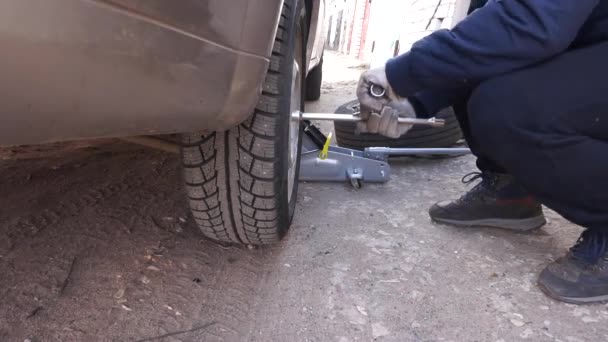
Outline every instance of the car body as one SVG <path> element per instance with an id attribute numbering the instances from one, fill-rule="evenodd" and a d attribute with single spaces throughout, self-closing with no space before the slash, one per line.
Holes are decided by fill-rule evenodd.
<path id="1" fill-rule="evenodd" d="M 0 145 L 36 144 L 77 139 L 167 134 L 200 131 L 222 131 L 237 125 L 248 117 L 257 103 L 268 67 L 283 4 L 282 0 L 39 0 L 5 0 L 0 3 L 0 44 L 3 52 L 0 61 Z M 310 13 L 307 52 L 308 70 L 312 70 L 321 60 L 324 42 L 323 23 L 324 0 L 306 0 L 306 9 Z"/>

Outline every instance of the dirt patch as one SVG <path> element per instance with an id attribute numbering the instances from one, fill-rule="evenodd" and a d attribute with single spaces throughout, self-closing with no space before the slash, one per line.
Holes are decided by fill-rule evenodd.
<path id="1" fill-rule="evenodd" d="M 84 341 L 107 340 L 134 341 L 159 336 L 200 340 L 234 340 L 249 335 L 252 295 L 262 276 L 266 251 L 250 251 L 235 247 L 225 247 L 202 239 L 191 220 L 181 189 L 177 156 L 122 143 L 82 144 L 76 149 L 61 144 L 44 150 L 45 158 L 36 158 L 34 151 L 26 158 L 4 161 L 0 166 L 0 205 L 3 209 L 0 215 L 0 266 L 3 276 L 0 281 L 0 341 Z"/>

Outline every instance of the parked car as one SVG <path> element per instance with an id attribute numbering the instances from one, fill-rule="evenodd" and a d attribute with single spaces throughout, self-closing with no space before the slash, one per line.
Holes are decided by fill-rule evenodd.
<path id="1" fill-rule="evenodd" d="M 256 245 L 276 242 L 284 235 L 291 223 L 296 200 L 302 129 L 300 122 L 291 118 L 291 113 L 302 110 L 305 97 L 317 98 L 320 93 L 324 39 L 323 29 L 325 6 L 324 0 L 98 0 L 38 1 L 7 0 L 0 2 L 0 44 L 3 52 L 0 58 L 0 146 L 47 143 L 79 139 L 180 134 L 185 187 L 195 221 L 206 236 L 221 241 Z"/>

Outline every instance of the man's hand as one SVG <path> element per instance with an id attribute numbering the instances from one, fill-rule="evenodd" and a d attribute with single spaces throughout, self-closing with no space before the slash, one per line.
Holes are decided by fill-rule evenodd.
<path id="1" fill-rule="evenodd" d="M 360 116 L 362 121 L 357 124 L 357 133 L 369 133 L 380 134 L 392 138 L 397 138 L 406 133 L 413 126 L 406 124 L 398 124 L 399 117 L 408 117 L 412 118 L 416 117 L 415 111 L 409 101 L 396 95 L 392 89 L 387 79 L 384 66 L 364 72 L 360 78 L 357 90 L 357 94 L 360 104 Z M 375 85 L 381 87 L 386 91 L 383 97 L 374 97 L 371 92 L 371 87 Z"/>
<path id="2" fill-rule="evenodd" d="M 372 113 L 381 113 L 383 109 L 389 102 L 401 99 L 393 92 L 387 79 L 384 66 L 366 71 L 361 75 L 357 89 L 357 94 L 360 104 L 360 115 L 363 120 L 367 120 Z M 374 97 L 371 93 L 371 89 L 372 85 L 376 85 L 385 89 L 385 95 L 381 97 Z"/>
<path id="3" fill-rule="evenodd" d="M 357 133 L 369 133 L 380 134 L 387 137 L 396 139 L 407 132 L 413 126 L 409 124 L 399 124 L 399 117 L 410 118 L 416 118 L 415 110 L 407 99 L 402 99 L 390 102 L 382 108 L 379 114 L 375 112 L 372 112 L 365 121 L 361 121 L 357 123 Z"/>

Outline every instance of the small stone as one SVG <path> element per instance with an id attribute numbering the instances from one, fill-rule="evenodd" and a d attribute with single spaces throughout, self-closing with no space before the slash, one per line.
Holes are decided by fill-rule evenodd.
<path id="1" fill-rule="evenodd" d="M 417 290 L 413 290 L 412 292 L 411 290 L 410 297 L 413 299 L 417 299 L 421 298 L 425 296 L 425 293 Z"/>
<path id="2" fill-rule="evenodd" d="M 510 321 L 513 325 L 517 327 L 521 327 L 525 325 L 526 324 L 522 321 L 517 319 L 510 319 Z"/>
<path id="3" fill-rule="evenodd" d="M 114 298 L 119 299 L 123 297 L 125 293 L 125 289 L 120 289 L 114 294 Z"/>
<path id="4" fill-rule="evenodd" d="M 410 273 L 414 268 L 414 266 L 412 265 L 406 264 L 402 264 L 401 266 L 400 264 L 400 269 L 403 271 L 407 273 Z"/>
<path id="5" fill-rule="evenodd" d="M 182 316 L 182 313 L 178 311 L 176 311 L 175 314 L 177 316 Z"/>
<path id="6" fill-rule="evenodd" d="M 372 337 L 375 339 L 381 337 L 386 336 L 390 334 L 389 330 L 381 323 L 372 323 Z"/>
<path id="7" fill-rule="evenodd" d="M 144 276 L 142 276 L 141 281 L 144 284 L 148 284 L 150 283 L 150 279 L 148 277 Z"/>
<path id="8" fill-rule="evenodd" d="M 526 339 L 533 335 L 533 330 L 530 328 L 528 328 L 524 330 L 520 335 L 521 338 Z"/>
<path id="9" fill-rule="evenodd" d="M 592 323 L 599 322 L 599 320 L 600 319 L 589 316 L 585 316 L 581 318 L 584 323 Z"/>
<path id="10" fill-rule="evenodd" d="M 167 305 L 164 306 L 169 310 L 173 310 L 173 308 L 171 306 Z"/>
<path id="11" fill-rule="evenodd" d="M 357 309 L 362 315 L 367 316 L 368 316 L 368 314 L 364 308 L 360 306 L 356 306 Z"/>
<path id="12" fill-rule="evenodd" d="M 400 283 L 400 280 L 396 279 L 390 279 L 386 280 L 380 280 L 379 283 Z"/>
<path id="13" fill-rule="evenodd" d="M 186 219 L 182 217 L 179 217 L 179 221 L 183 223 L 187 222 L 186 221 Z"/>
<path id="14" fill-rule="evenodd" d="M 133 309 L 124 304 L 120 306 L 122 307 L 122 308 L 127 311 L 132 311 Z"/>
<path id="15" fill-rule="evenodd" d="M 286 267 L 289 268 L 291 267 L 291 265 L 287 263 L 283 265 Z"/>
<path id="16" fill-rule="evenodd" d="M 548 320 L 546 320 L 542 323 L 546 326 L 548 326 L 552 323 Z"/>
<path id="17" fill-rule="evenodd" d="M 146 268 L 151 271 L 160 272 L 160 269 L 158 267 L 151 265 Z"/>
<path id="18" fill-rule="evenodd" d="M 575 317 L 581 317 L 585 315 L 590 315 L 590 313 L 589 309 L 577 307 L 572 312 Z"/>

